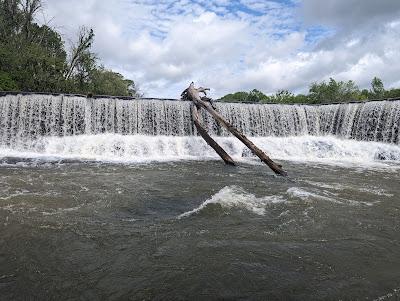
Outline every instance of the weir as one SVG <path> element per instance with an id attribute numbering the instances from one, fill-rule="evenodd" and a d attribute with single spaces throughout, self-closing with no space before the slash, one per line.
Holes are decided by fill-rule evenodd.
<path id="1" fill-rule="evenodd" d="M 109 133 L 125 135 L 175 136 L 196 136 L 197 132 L 193 125 L 189 102 L 152 99 L 135 99 L 131 100 L 111 98 L 101 98 L 91 99 L 75 96 L 30 94 L 32 95 L 8 95 L 0 97 L 0 145 L 9 145 L 19 140 L 32 140 L 42 136 L 64 136 L 91 135 Z M 283 137 L 308 135 L 317 136 L 333 135 L 341 138 L 400 144 L 400 100 L 396 101 L 381 101 L 361 103 L 337 104 L 319 106 L 299 105 L 222 103 L 216 103 L 218 111 L 236 127 L 248 136 L 259 137 Z M 228 136 L 227 131 L 219 127 L 209 115 L 204 114 L 203 119 L 209 133 L 215 136 Z"/>

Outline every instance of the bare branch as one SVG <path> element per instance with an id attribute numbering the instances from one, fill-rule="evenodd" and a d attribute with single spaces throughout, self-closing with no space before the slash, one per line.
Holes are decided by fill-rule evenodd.
<path id="1" fill-rule="evenodd" d="M 93 29 L 88 29 L 85 27 L 81 27 L 79 32 L 78 34 L 78 38 L 77 45 L 73 46 L 71 58 L 65 77 L 67 80 L 70 78 L 77 66 L 80 58 L 84 55 L 85 52 L 89 50 L 92 45 L 94 37 L 94 33 Z"/>

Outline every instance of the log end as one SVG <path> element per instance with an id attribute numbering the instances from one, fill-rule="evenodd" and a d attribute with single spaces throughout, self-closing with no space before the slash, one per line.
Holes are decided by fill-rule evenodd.
<path id="1" fill-rule="evenodd" d="M 233 166 L 237 166 L 237 165 L 234 161 L 230 161 L 226 160 L 225 163 L 226 165 Z"/>
<path id="2" fill-rule="evenodd" d="M 288 177 L 288 173 L 286 171 L 282 170 L 281 170 L 278 175 L 284 177 Z"/>

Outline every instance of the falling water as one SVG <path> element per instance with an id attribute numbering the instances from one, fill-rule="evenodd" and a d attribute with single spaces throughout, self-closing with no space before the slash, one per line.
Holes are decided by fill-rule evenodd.
<path id="1" fill-rule="evenodd" d="M 92 135 L 106 133 L 112 133 L 124 135 L 177 136 L 190 136 L 197 135 L 192 123 L 189 102 L 148 99 L 144 100 L 98 99 L 87 99 L 82 97 L 41 95 L 9 95 L 0 97 L 0 144 L 6 145 L 20 139 L 33 139 L 39 136 L 55 136 Z M 318 106 L 298 105 L 270 105 L 248 104 L 217 103 L 219 112 L 248 136 L 297 136 L 308 135 L 319 136 L 332 135 L 343 138 L 367 141 L 376 141 L 395 144 L 399 144 L 400 110 L 400 101 L 382 101 L 378 102 L 339 104 Z M 204 113 L 203 118 L 207 128 L 214 136 L 226 136 L 227 132 L 219 127 L 210 116 Z"/>
<path id="2" fill-rule="evenodd" d="M 129 100 L 110 98 L 89 99 L 75 96 L 33 95 L 9 95 L 0 97 L 0 157 L 39 156 L 119 161 L 173 160 L 206 158 L 215 157 L 214 153 L 197 134 L 191 118 L 190 102 L 168 100 L 146 99 Z M 359 103 L 324 105 L 320 106 L 296 105 L 217 103 L 217 109 L 226 118 L 272 156 L 278 159 L 320 160 L 321 159 L 357 162 L 380 160 L 400 160 L 400 100 Z M 203 121 L 208 130 L 235 159 L 251 156 L 240 142 L 229 136 L 225 129 L 219 127 L 211 116 L 203 112 Z"/>

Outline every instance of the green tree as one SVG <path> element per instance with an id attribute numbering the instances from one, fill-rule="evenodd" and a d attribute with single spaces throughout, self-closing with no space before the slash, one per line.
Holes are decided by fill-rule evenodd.
<path id="1" fill-rule="evenodd" d="M 0 41 L 5 43 L 9 39 L 16 36 L 21 29 L 22 19 L 22 14 L 20 8 L 20 0 L 0 0 Z"/>
<path id="2" fill-rule="evenodd" d="M 278 103 L 293 103 L 295 99 L 295 95 L 287 90 L 279 90 L 276 94 L 270 97 L 270 101 Z"/>
<path id="3" fill-rule="evenodd" d="M 254 102 L 252 103 L 261 102 L 268 102 L 266 101 L 270 98 L 260 91 L 256 89 L 253 89 L 248 93 L 247 100 L 245 101 L 250 102 Z"/>
<path id="4" fill-rule="evenodd" d="M 370 97 L 370 91 L 367 89 L 363 89 L 360 93 L 358 99 L 364 101 L 364 100 L 368 100 Z"/>
<path id="5" fill-rule="evenodd" d="M 93 29 L 82 27 L 81 28 L 78 35 L 78 39 L 72 50 L 69 60 L 68 66 L 65 73 L 65 78 L 69 86 L 69 90 L 72 92 L 83 93 L 88 93 L 100 95 L 131 96 L 140 96 L 136 88 L 134 81 L 125 78 L 120 74 L 104 68 L 104 66 L 97 66 L 98 58 L 92 50 L 92 46 L 94 41 L 95 35 Z"/>
<path id="6" fill-rule="evenodd" d="M 387 98 L 399 98 L 400 96 L 400 89 L 396 88 L 392 88 L 392 89 L 385 91 L 385 93 L 384 97 Z"/>
<path id="7" fill-rule="evenodd" d="M 39 25 L 34 22 L 35 16 L 42 6 L 41 0 L 0 0 L 0 90 L 20 89 L 26 91 L 84 93 L 92 93 L 98 90 L 101 94 L 124 95 L 138 95 L 133 81 L 124 78 L 120 75 L 98 65 L 98 58 L 92 50 L 91 51 L 95 35 L 93 30 L 82 27 L 78 34 L 77 41 L 73 46 L 68 56 L 62 39 L 59 33 L 47 25 Z"/>
<path id="8" fill-rule="evenodd" d="M 371 98 L 373 98 L 380 99 L 384 97 L 385 91 L 384 85 L 381 79 L 376 77 L 374 77 L 371 83 L 371 89 L 370 94 Z"/>
<path id="9" fill-rule="evenodd" d="M 248 92 L 240 91 L 241 92 L 237 92 L 229 94 L 226 95 L 221 98 L 220 101 L 227 102 L 246 102 L 248 98 Z"/>
<path id="10" fill-rule="evenodd" d="M 319 83 L 315 83 L 311 84 L 309 92 L 309 98 L 312 103 L 319 103 L 342 102 L 353 101 L 358 99 L 360 92 L 356 84 L 351 80 L 346 82 L 342 81 L 337 81 L 332 78 L 331 77 L 328 83 L 324 81 Z"/>
<path id="11" fill-rule="evenodd" d="M 246 92 L 238 92 L 227 95 L 221 98 L 222 101 L 239 102 L 247 101 L 251 100 L 256 102 L 260 101 L 264 103 L 268 102 L 279 103 L 321 103 L 344 102 L 353 101 L 357 100 L 362 101 L 374 98 L 396 98 L 400 97 L 400 89 L 395 89 L 385 90 L 382 80 L 376 77 L 371 81 L 371 90 L 363 89 L 361 92 L 353 80 L 345 81 L 337 81 L 332 78 L 327 82 L 323 81 L 319 83 L 312 83 L 308 95 L 300 94 L 296 95 L 286 90 L 280 90 L 276 93 L 274 95 L 268 96 L 257 90 L 254 90 L 248 93 Z M 250 98 L 250 94 L 253 94 L 253 98 Z"/>
<path id="12" fill-rule="evenodd" d="M 21 0 L 22 15 L 23 17 L 22 29 L 24 36 L 26 40 L 30 40 L 34 38 L 36 33 L 34 29 L 35 26 L 34 19 L 35 14 L 41 9 L 42 5 L 41 0 L 24 0 L 26 1 Z"/>
<path id="13" fill-rule="evenodd" d="M 6 91 L 13 91 L 18 90 L 18 87 L 16 83 L 10 76 L 10 75 L 4 72 L 0 71 L 0 92 L 1 90 Z"/>
<path id="14" fill-rule="evenodd" d="M 37 0 L 27 0 L 23 1 L 11 0 L 0 0 L 0 7 L 2 7 L 0 15 L 0 50 L 1 56 L 0 63 L 0 67 L 2 71 L 7 73 L 20 89 L 28 91 L 57 91 L 62 81 L 66 55 L 62 40 L 59 34 L 46 25 L 40 26 L 33 22 L 34 16 L 41 6 L 41 2 Z"/>
<path id="15" fill-rule="evenodd" d="M 230 94 L 228 94 L 221 98 L 220 101 L 229 102 L 268 102 L 269 97 L 260 91 L 256 89 L 254 89 L 249 92 L 246 92 L 242 91 Z"/>
<path id="16" fill-rule="evenodd" d="M 295 95 L 292 102 L 295 103 L 303 104 L 311 102 L 310 101 L 309 96 L 307 95 L 301 94 L 297 94 L 299 95 Z"/>
<path id="17" fill-rule="evenodd" d="M 108 70 L 102 67 L 94 71 L 93 78 L 91 85 L 91 93 L 99 95 L 103 95 L 128 96 L 139 96 L 138 92 L 133 81 L 124 78 L 121 74 Z"/>

